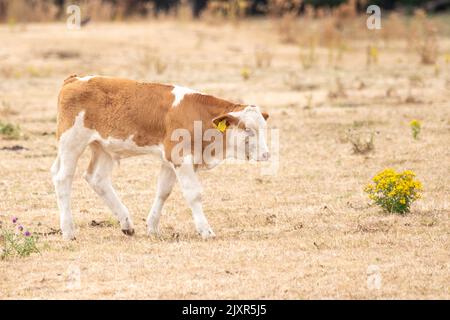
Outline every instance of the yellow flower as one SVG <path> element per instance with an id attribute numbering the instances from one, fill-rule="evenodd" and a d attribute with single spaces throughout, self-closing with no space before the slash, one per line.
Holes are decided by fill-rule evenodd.
<path id="1" fill-rule="evenodd" d="M 241 76 L 244 80 L 248 80 L 250 77 L 250 75 L 251 73 L 249 68 L 244 67 L 244 68 L 241 69 L 240 74 L 241 72 Z"/>
<path id="2" fill-rule="evenodd" d="M 413 119 L 412 121 L 411 119 L 410 126 L 413 127 L 419 127 L 421 126 L 421 122 L 419 120 Z"/>
<path id="3" fill-rule="evenodd" d="M 397 212 L 401 213 L 408 212 L 410 207 L 411 203 L 420 198 L 420 191 L 422 190 L 422 186 L 421 182 L 415 179 L 415 173 L 410 170 L 406 170 L 398 174 L 395 170 L 388 168 L 379 173 L 372 179 L 373 184 L 368 184 L 363 190 L 368 194 L 369 198 L 389 212 Z"/>

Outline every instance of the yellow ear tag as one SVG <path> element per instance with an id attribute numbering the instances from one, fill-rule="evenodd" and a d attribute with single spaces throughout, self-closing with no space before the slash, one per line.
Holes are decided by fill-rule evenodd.
<path id="1" fill-rule="evenodd" d="M 217 124 L 217 129 L 221 132 L 225 132 L 225 131 L 227 127 L 226 121 L 225 119 L 221 121 Z"/>

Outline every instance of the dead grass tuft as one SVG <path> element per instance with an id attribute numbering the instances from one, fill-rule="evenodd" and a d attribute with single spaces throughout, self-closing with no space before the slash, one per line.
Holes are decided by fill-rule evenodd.
<path id="1" fill-rule="evenodd" d="M 354 154 L 366 154 L 374 150 L 374 132 L 369 130 L 359 129 L 358 130 L 354 129 L 350 129 L 347 134 L 348 141 L 351 143 Z"/>
<path id="2" fill-rule="evenodd" d="M 139 60 L 139 66 L 140 66 L 139 70 L 142 76 L 147 77 L 153 73 L 160 75 L 166 71 L 168 67 L 168 63 L 162 58 L 157 49 L 153 48 L 145 48 L 140 51 Z"/>
<path id="3" fill-rule="evenodd" d="M 431 21 L 428 18 L 424 10 L 419 9 L 414 12 L 414 28 L 411 34 L 411 40 L 415 49 L 419 54 L 421 63 L 425 65 L 433 65 L 436 63 L 439 53 L 439 49 L 437 36 L 438 32 L 437 26 Z"/>
<path id="4" fill-rule="evenodd" d="M 270 67 L 272 62 L 273 56 L 273 54 L 268 47 L 264 46 L 257 46 L 255 49 L 255 54 L 254 52 L 255 58 L 255 64 L 257 68 L 266 68 Z"/>
<path id="5" fill-rule="evenodd" d="M 334 99 L 341 98 L 347 98 L 348 96 L 346 92 L 346 90 L 343 83 L 339 77 L 338 76 L 335 80 L 335 84 L 334 88 L 329 91 L 328 94 L 328 98 L 332 100 Z"/>

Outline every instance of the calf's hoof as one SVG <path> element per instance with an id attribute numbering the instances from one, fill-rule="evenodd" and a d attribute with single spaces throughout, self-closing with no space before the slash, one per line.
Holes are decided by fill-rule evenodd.
<path id="1" fill-rule="evenodd" d="M 122 231 L 125 235 L 129 236 L 133 236 L 135 232 L 134 229 L 122 229 Z"/>
<path id="2" fill-rule="evenodd" d="M 159 237 L 161 235 L 158 229 L 149 228 L 148 230 L 147 228 L 147 235 L 150 237 Z"/>
<path id="3" fill-rule="evenodd" d="M 198 233 L 201 235 L 202 239 L 206 240 L 208 239 L 212 239 L 216 237 L 215 233 L 209 228 L 210 229 L 203 230 Z"/>
<path id="4" fill-rule="evenodd" d="M 76 240 L 76 238 L 74 234 L 72 233 L 63 233 L 62 238 L 64 239 L 62 240 L 68 241 L 72 241 Z"/>
<path id="5" fill-rule="evenodd" d="M 75 235 L 74 228 L 72 224 L 68 225 L 61 225 L 61 228 L 62 238 L 67 241 L 76 240 Z"/>

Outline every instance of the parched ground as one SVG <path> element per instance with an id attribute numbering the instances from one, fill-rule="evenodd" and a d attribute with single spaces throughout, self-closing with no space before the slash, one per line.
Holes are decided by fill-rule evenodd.
<path id="1" fill-rule="evenodd" d="M 270 113 L 270 126 L 280 131 L 279 168 L 276 175 L 264 176 L 258 164 L 224 165 L 200 174 L 204 189 L 204 209 L 218 239 L 203 242 L 196 234 L 190 213 L 177 186 L 167 202 L 162 218 L 160 240 L 145 236 L 145 220 L 154 195 L 159 165 L 155 159 L 145 157 L 125 159 L 114 172 L 114 184 L 133 216 L 137 231 L 134 237 L 124 236 L 109 212 L 81 177 L 89 156 L 84 154 L 75 179 L 72 204 L 78 240 L 66 243 L 59 235 L 40 236 L 40 254 L 0 261 L 0 298 L 151 298 L 199 299 L 227 298 L 284 299 L 335 298 L 354 299 L 390 298 L 449 299 L 450 264 L 450 65 L 441 54 L 437 66 L 422 66 L 416 52 L 406 52 L 402 41 L 379 45 L 379 63 L 366 67 L 366 40 L 348 40 L 340 62 L 329 64 L 327 49 L 316 49 L 317 63 L 306 70 L 302 65 L 297 45 L 281 43 L 271 21 L 253 21 L 238 24 L 208 25 L 203 23 L 160 21 L 145 23 L 90 24 L 81 31 L 67 31 L 64 24 L 0 26 L 0 120 L 20 125 L 24 136 L 18 140 L 0 139 L 0 149 L 17 145 L 27 148 L 20 151 L 0 150 L 0 218 L 6 226 L 14 215 L 32 231 L 45 233 L 58 228 L 58 215 L 49 169 L 56 155 L 55 126 L 56 98 L 63 79 L 71 73 L 113 75 L 151 81 L 177 83 L 232 100 L 257 104 Z M 362 189 L 375 174 L 386 167 L 414 170 L 424 186 L 424 195 L 406 216 L 385 213 L 370 204 Z M 354 154 L 348 138 L 348 130 L 354 135 L 374 132 L 374 150 L 366 154 Z M 419 119 L 424 126 L 418 140 L 412 139 L 409 121 Z M 272 58 L 270 67 L 256 67 L 257 50 Z M 450 52 L 450 38 L 442 36 L 439 41 L 441 52 Z M 241 75 L 243 67 L 248 69 L 250 76 L 246 81 Z M 378 289 L 371 284 L 381 281 Z"/>

